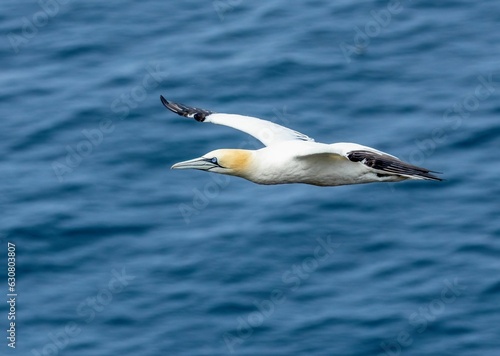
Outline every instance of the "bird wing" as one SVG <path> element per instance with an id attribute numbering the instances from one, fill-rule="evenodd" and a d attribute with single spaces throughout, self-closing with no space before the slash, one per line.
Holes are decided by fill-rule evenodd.
<path id="1" fill-rule="evenodd" d="M 421 179 L 441 181 L 443 180 L 431 173 L 439 173 L 425 168 L 409 164 L 396 157 L 381 151 L 365 146 L 353 143 L 336 143 L 328 145 L 315 145 L 303 151 L 297 158 L 300 159 L 307 159 L 319 155 L 323 155 L 327 154 L 342 157 L 354 163 L 362 164 L 374 170 L 375 173 L 382 174 L 395 175 L 415 179 Z"/>
<path id="2" fill-rule="evenodd" d="M 162 96 L 160 96 L 162 104 L 168 109 L 177 114 L 185 117 L 192 118 L 200 122 L 207 122 L 215 124 L 227 126 L 244 132 L 254 137 L 260 141 L 266 146 L 268 146 L 278 142 L 294 140 L 309 141 L 314 141 L 313 139 L 301 133 L 269 121 L 253 117 L 234 114 L 215 113 L 207 110 L 187 106 L 179 103 L 175 103 L 167 100 Z"/>
<path id="3" fill-rule="evenodd" d="M 441 181 L 443 180 L 431 173 L 438 173 L 425 168 L 409 164 L 396 158 L 393 156 L 383 153 L 382 154 L 368 150 L 353 150 L 346 155 L 348 159 L 353 162 L 359 162 L 377 171 L 384 172 L 390 174 L 402 176 L 415 179 L 421 179 Z"/>

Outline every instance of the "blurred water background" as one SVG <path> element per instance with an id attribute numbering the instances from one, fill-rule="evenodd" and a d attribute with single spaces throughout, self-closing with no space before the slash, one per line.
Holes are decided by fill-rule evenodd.
<path id="1" fill-rule="evenodd" d="M 17 281 L 16 350 L 7 347 L 8 303 L 0 304 L 1 355 L 499 355 L 500 232 L 499 208 L 500 82 L 500 3 L 496 1 L 360 1 L 253 2 L 240 0 L 192 1 L 4 1 L 1 14 L 0 138 L 1 210 L 0 260 L 3 298 L 7 298 L 7 242 L 16 244 Z M 197 157 L 216 148 L 254 147 L 257 142 L 230 128 L 197 124 L 166 111 L 159 101 L 160 94 L 179 102 L 216 111 L 252 115 L 284 124 L 323 142 L 355 142 L 381 149 L 413 163 L 444 173 L 445 182 L 410 182 L 325 188 L 302 185 L 259 186 L 243 180 L 199 172 L 168 170 L 173 163 Z"/>

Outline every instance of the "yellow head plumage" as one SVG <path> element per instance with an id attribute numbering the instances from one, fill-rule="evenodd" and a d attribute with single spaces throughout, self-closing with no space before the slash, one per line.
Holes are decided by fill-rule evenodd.
<path id="1" fill-rule="evenodd" d="M 214 162 L 219 166 L 212 170 L 221 173 L 230 174 L 240 176 L 244 175 L 250 168 L 251 163 L 253 155 L 252 151 L 240 149 L 220 149 L 207 153 L 204 157 L 208 159 L 214 159 Z"/>
<path id="2" fill-rule="evenodd" d="M 199 158 L 177 163 L 172 166 L 172 169 L 195 169 L 238 176 L 246 178 L 251 172 L 251 166 L 253 159 L 253 151 L 238 149 L 219 149 L 210 152 Z"/>

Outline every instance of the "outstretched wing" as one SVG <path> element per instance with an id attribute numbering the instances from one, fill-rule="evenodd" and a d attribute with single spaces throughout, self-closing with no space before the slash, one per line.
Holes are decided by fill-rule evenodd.
<path id="1" fill-rule="evenodd" d="M 443 180 L 431 173 L 438 173 L 428 169 L 409 164 L 394 157 L 386 154 L 381 154 L 376 152 L 364 150 L 353 150 L 346 155 L 348 159 L 353 162 L 359 162 L 377 171 L 388 173 L 415 179 L 421 179 L 441 181 Z"/>
<path id="2" fill-rule="evenodd" d="M 301 133 L 269 121 L 247 116 L 232 114 L 215 113 L 207 110 L 187 106 L 179 103 L 175 103 L 167 100 L 162 96 L 160 96 L 161 101 L 164 106 L 173 112 L 185 117 L 192 118 L 200 122 L 207 122 L 215 124 L 227 126 L 244 132 L 254 137 L 260 141 L 266 146 L 268 146 L 278 142 L 294 140 L 311 141 L 315 140 Z"/>
<path id="3" fill-rule="evenodd" d="M 403 161 L 396 157 L 369 147 L 353 143 L 336 143 L 329 145 L 315 145 L 303 151 L 299 158 L 306 158 L 318 155 L 333 154 L 355 163 L 361 164 L 372 169 L 379 177 L 388 176 L 398 176 L 413 179 L 419 179 L 441 181 L 443 180 L 432 173 L 439 173 L 425 168 L 412 165 Z"/>
<path id="4" fill-rule="evenodd" d="M 419 167 L 405 162 L 396 157 L 369 147 L 351 143 L 338 143 L 330 145 L 330 146 L 352 162 L 357 162 L 373 169 L 379 176 L 390 175 L 395 175 L 412 179 L 418 179 L 442 181 L 442 179 L 432 174 L 433 173 L 438 173 L 425 168 Z"/>

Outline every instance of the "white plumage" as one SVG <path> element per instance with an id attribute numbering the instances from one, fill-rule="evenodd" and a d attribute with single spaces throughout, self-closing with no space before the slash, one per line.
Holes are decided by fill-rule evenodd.
<path id="1" fill-rule="evenodd" d="M 221 149 L 210 152 L 199 158 L 174 164 L 172 169 L 196 169 L 242 177 L 258 184 L 273 184 L 302 183 L 323 186 L 331 186 L 377 182 L 393 182 L 410 179 L 431 180 L 440 181 L 441 179 L 432 174 L 430 170 L 403 162 L 396 157 L 372 148 L 353 143 L 338 143 L 330 144 L 318 143 L 306 135 L 274 123 L 253 117 L 231 114 L 214 113 L 210 111 L 168 101 L 161 95 L 161 100 L 165 107 L 182 116 L 192 118 L 200 122 L 207 122 L 231 127 L 249 134 L 261 141 L 266 146 L 259 150 Z"/>

